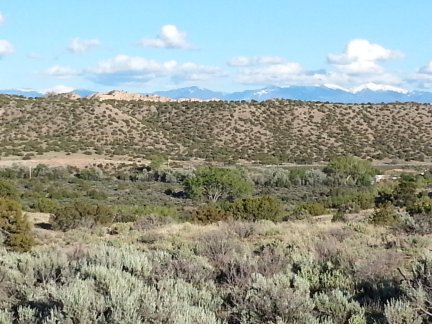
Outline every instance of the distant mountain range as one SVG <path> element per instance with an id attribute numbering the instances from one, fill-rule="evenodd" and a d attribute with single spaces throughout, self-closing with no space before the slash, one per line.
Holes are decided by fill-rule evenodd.
<path id="1" fill-rule="evenodd" d="M 359 103 L 404 102 L 432 103 L 432 92 L 413 91 L 411 92 L 399 92 L 397 91 L 364 89 L 354 93 L 339 89 L 334 89 L 326 87 L 312 86 L 292 86 L 288 87 L 269 87 L 256 90 L 248 90 L 228 93 L 214 91 L 197 87 L 189 87 L 151 93 L 151 95 L 157 95 L 174 99 L 187 99 L 212 100 L 210 99 L 231 100 L 255 100 L 260 101 L 277 98 L 307 101 L 335 102 L 340 103 Z M 28 97 L 40 97 L 44 94 L 35 91 L 10 89 L 8 90 L 0 90 L 0 94 L 16 95 Z M 84 89 L 78 89 L 73 92 L 83 97 L 87 97 L 97 92 Z"/>

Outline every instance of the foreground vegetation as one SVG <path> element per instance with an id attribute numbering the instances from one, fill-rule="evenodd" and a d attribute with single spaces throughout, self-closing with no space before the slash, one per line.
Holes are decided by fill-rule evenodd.
<path id="1" fill-rule="evenodd" d="M 169 169 L 163 160 L 155 159 L 151 166 L 82 169 L 39 166 L 33 170 L 31 179 L 27 169 L 17 167 L 0 169 L 0 323 L 353 323 L 427 323 L 432 321 L 432 238 L 432 172 L 408 170 L 396 180 L 375 184 L 372 177 L 379 172 L 369 162 L 350 157 L 337 157 L 322 169 L 250 167 L 246 168 L 204 166 L 193 171 Z"/>
<path id="2" fill-rule="evenodd" d="M 284 162 L 309 163 L 329 160 L 338 155 L 352 155 L 366 159 L 395 159 L 410 161 L 430 161 L 432 156 L 432 105 L 410 103 L 352 105 L 284 100 L 272 100 L 261 102 L 173 102 L 167 103 L 107 100 L 103 102 L 88 99 L 74 100 L 58 97 L 38 99 L 28 99 L 0 95 L 0 157 L 20 156 L 24 159 L 31 159 L 38 155 L 50 152 L 97 154 L 108 156 L 126 156 L 138 159 L 157 153 L 163 153 L 177 160 L 188 160 L 192 158 L 201 158 L 211 161 L 236 161 L 241 159 L 269 164 Z"/>

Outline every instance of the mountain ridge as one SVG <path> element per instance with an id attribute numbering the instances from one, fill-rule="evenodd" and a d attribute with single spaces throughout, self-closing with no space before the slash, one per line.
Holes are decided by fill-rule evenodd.
<path id="1" fill-rule="evenodd" d="M 343 89 L 333 87 L 319 86 L 297 86 L 281 87 L 273 86 L 257 89 L 229 92 L 215 91 L 195 86 L 186 87 L 148 93 L 135 93 L 144 98 L 147 96 L 157 96 L 174 100 L 185 100 L 206 101 L 210 100 L 239 101 L 244 100 L 249 101 L 253 100 L 260 101 L 275 99 L 284 99 L 341 103 L 355 104 L 364 103 L 416 102 L 421 103 L 432 103 L 432 92 L 420 91 L 410 91 L 404 92 L 393 90 L 375 90 L 368 87 L 360 88 L 356 91 L 350 91 Z M 24 96 L 25 97 L 44 97 L 43 93 L 31 90 L 9 89 L 0 90 L 0 94 Z M 97 95 L 108 94 L 85 89 L 78 89 L 71 91 L 81 97 L 98 97 Z"/>

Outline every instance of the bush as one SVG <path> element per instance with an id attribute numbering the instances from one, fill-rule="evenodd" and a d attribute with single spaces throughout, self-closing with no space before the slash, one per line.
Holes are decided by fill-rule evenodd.
<path id="1" fill-rule="evenodd" d="M 320 318 L 328 320 L 335 323 L 347 323 L 366 324 L 365 312 L 364 311 L 358 302 L 352 300 L 346 296 L 339 290 L 336 289 L 327 294 L 322 293 L 314 296 L 315 303 L 317 309 L 320 314 Z"/>
<path id="2" fill-rule="evenodd" d="M 84 169 L 80 170 L 78 174 L 76 175 L 79 179 L 86 180 L 95 181 L 99 181 L 103 179 L 103 173 L 100 169 L 94 168 L 90 168 L 92 169 Z"/>
<path id="3" fill-rule="evenodd" d="M 333 222 L 345 222 L 346 220 L 346 215 L 344 211 L 340 209 L 339 208 L 335 214 L 333 214 L 332 221 Z"/>
<path id="4" fill-rule="evenodd" d="M 304 215 L 304 214 L 312 216 L 318 216 L 323 215 L 328 213 L 328 211 L 325 207 L 323 203 L 315 202 L 311 202 L 313 203 L 303 203 L 296 206 L 292 213 L 295 216 Z"/>
<path id="5" fill-rule="evenodd" d="M 391 300 L 386 304 L 384 312 L 386 319 L 389 324 L 403 324 L 407 323 L 414 324 L 422 324 L 423 320 L 414 307 L 409 302 L 401 300 Z"/>
<path id="6" fill-rule="evenodd" d="M 205 198 L 210 201 L 215 202 L 221 199 L 233 199 L 247 195 L 252 192 L 253 186 L 251 182 L 247 179 L 242 171 L 238 169 L 234 169 L 211 167 L 203 167 L 195 171 L 193 176 L 189 178 L 185 181 L 185 191 L 188 196 L 192 198 Z"/>
<path id="7" fill-rule="evenodd" d="M 424 254 L 413 263 L 410 275 L 408 276 L 404 276 L 404 283 L 403 288 L 411 303 L 419 313 L 419 315 L 423 315 L 426 322 L 430 323 L 432 319 L 432 255 L 429 251 Z M 409 310 L 406 304 L 398 305 L 393 304 L 393 307 L 387 307 L 386 312 L 386 316 L 391 315 L 395 316 L 395 312 L 398 317 L 416 318 L 415 313 Z M 399 306 L 396 310 L 396 306 Z"/>
<path id="8" fill-rule="evenodd" d="M 393 226 L 395 226 L 400 225 L 401 221 L 401 217 L 400 216 L 393 205 L 389 204 L 386 204 L 379 208 L 375 208 L 375 210 L 373 214 L 370 222 L 376 225 Z"/>
<path id="9" fill-rule="evenodd" d="M 282 201 L 277 198 L 270 196 L 265 196 L 261 197 L 258 197 L 239 199 L 236 200 L 232 203 L 225 206 L 226 211 L 232 215 L 234 219 L 239 220 L 255 221 L 262 220 L 279 221 L 282 219 L 284 211 Z"/>
<path id="10" fill-rule="evenodd" d="M 57 209 L 50 218 L 50 221 L 54 229 L 65 231 L 80 227 L 93 227 L 96 225 L 108 225 L 112 223 L 114 216 L 113 212 L 109 207 L 97 204 L 93 204 L 83 201 L 76 201 L 76 202 L 65 205 Z"/>
<path id="11" fill-rule="evenodd" d="M 339 185 L 345 185 L 368 186 L 372 185 L 373 176 L 377 174 L 378 171 L 373 167 L 370 161 L 360 159 L 355 157 L 349 156 L 340 156 L 331 160 L 327 166 L 322 170 L 327 174 L 329 183 Z"/>
<path id="12" fill-rule="evenodd" d="M 2 233 L 6 238 L 4 242 L 5 245 L 12 250 L 21 252 L 28 251 L 35 243 L 31 233 L 31 226 L 26 215 L 22 213 L 20 203 L 10 199 L 0 198 L 0 229 Z"/>
<path id="13" fill-rule="evenodd" d="M 407 207 L 407 212 L 412 215 L 415 214 L 431 214 L 432 212 L 432 200 L 428 197 L 422 197 L 414 202 L 414 203 Z"/>
<path id="14" fill-rule="evenodd" d="M 11 183 L 5 180 L 0 179 L 0 198 L 9 198 L 15 200 L 18 198 L 18 192 L 15 186 Z"/>
<path id="15" fill-rule="evenodd" d="M 291 275 L 278 274 L 268 278 L 262 276 L 258 274 L 253 277 L 253 281 L 251 286 L 247 292 L 245 299 L 242 304 L 239 305 L 242 322 L 247 323 L 313 323 L 315 319 L 313 313 L 314 303 L 310 296 L 309 288 L 308 284 L 299 278 Z"/>
<path id="16" fill-rule="evenodd" d="M 193 221 L 205 224 L 213 223 L 221 221 L 226 221 L 233 217 L 232 216 L 229 212 L 228 212 L 220 208 L 213 206 L 206 206 L 198 208 L 196 211 L 194 211 L 192 215 L 192 219 Z"/>
<path id="17" fill-rule="evenodd" d="M 413 205 L 416 201 L 417 200 L 417 196 L 416 192 L 417 190 L 417 186 L 416 182 L 407 180 L 401 180 L 398 185 L 395 189 L 393 193 L 394 204 L 400 207 L 409 207 Z"/>
<path id="18" fill-rule="evenodd" d="M 47 213 L 54 213 L 59 207 L 58 203 L 54 200 L 47 198 L 41 198 L 39 199 L 38 199 L 34 207 L 37 210 L 40 212 Z"/>
<path id="19" fill-rule="evenodd" d="M 329 197 L 326 202 L 327 207 L 339 209 L 343 207 L 344 208 L 350 208 L 346 211 L 352 211 L 357 212 L 361 210 L 372 208 L 374 207 L 375 196 L 373 191 L 360 190 L 353 188 L 338 188 L 331 191 Z"/>
<path id="20" fill-rule="evenodd" d="M 104 191 L 98 190 L 93 188 L 87 191 L 86 194 L 89 198 L 97 200 L 102 200 L 107 199 L 108 196 L 107 195 Z"/>
<path id="21" fill-rule="evenodd" d="M 141 217 L 134 222 L 133 224 L 133 228 L 137 230 L 147 230 L 169 224 L 173 222 L 173 221 L 170 217 L 157 215 L 148 215 L 150 216 L 145 216 Z"/>

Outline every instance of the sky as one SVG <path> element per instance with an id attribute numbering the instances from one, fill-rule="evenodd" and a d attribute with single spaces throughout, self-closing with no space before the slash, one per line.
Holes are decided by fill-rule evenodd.
<path id="1" fill-rule="evenodd" d="M 0 89 L 29 89 L 44 92 L 66 92 L 76 89 L 88 89 L 96 91 L 109 91 L 114 89 L 144 93 L 193 86 L 228 92 L 272 86 L 323 86 L 348 90 L 354 92 L 366 88 L 377 90 L 393 90 L 403 92 L 415 90 L 432 91 L 432 18 L 432 1 L 426 0 L 246 0 L 158 0 L 61 0 L 0 0 Z"/>

